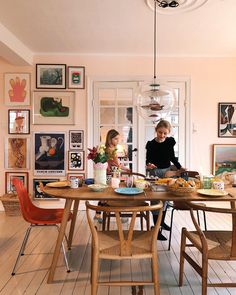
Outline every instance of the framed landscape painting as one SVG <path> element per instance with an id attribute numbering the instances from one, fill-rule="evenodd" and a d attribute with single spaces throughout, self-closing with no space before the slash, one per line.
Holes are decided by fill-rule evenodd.
<path id="1" fill-rule="evenodd" d="M 236 173 L 236 144 L 214 144 L 213 147 L 213 174 L 220 177 L 224 178 L 228 173 Z"/>
<path id="2" fill-rule="evenodd" d="M 73 89 L 84 89 L 85 87 L 85 67 L 83 66 L 68 66 L 68 88 Z"/>
<path id="3" fill-rule="evenodd" d="M 8 112 L 8 133 L 11 134 L 29 134 L 30 132 L 30 110 L 18 109 L 9 109 Z"/>
<path id="4" fill-rule="evenodd" d="M 4 92 L 5 104 L 11 106 L 23 106 L 30 105 L 30 93 L 31 89 L 30 80 L 30 74 L 28 73 L 5 73 L 4 76 Z"/>
<path id="5" fill-rule="evenodd" d="M 219 103 L 218 106 L 218 137 L 224 137 L 229 138 L 236 137 L 236 102 L 234 103 L 230 102 L 232 103 Z"/>
<path id="6" fill-rule="evenodd" d="M 65 132 L 55 132 L 41 133 L 35 132 L 34 135 L 34 175 L 39 176 L 65 176 Z"/>
<path id="7" fill-rule="evenodd" d="M 33 96 L 33 124 L 38 125 L 36 124 L 53 125 L 58 125 L 58 124 L 62 125 L 69 124 L 74 125 L 75 96 L 75 91 L 65 91 L 61 92 L 49 91 L 34 91 Z"/>
<path id="8" fill-rule="evenodd" d="M 42 179 L 33 179 L 33 196 L 34 200 L 58 200 L 58 198 L 52 197 L 46 194 L 42 191 L 40 187 L 40 183 L 44 184 L 42 185 L 44 186 L 48 183 L 59 181 L 59 179 L 49 179 L 46 178 Z"/>
<path id="9" fill-rule="evenodd" d="M 66 87 L 66 64 L 36 64 L 36 88 L 41 89 L 65 89 Z"/>

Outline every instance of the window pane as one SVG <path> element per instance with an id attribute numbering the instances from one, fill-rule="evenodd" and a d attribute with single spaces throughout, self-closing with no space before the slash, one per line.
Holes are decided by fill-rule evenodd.
<path id="1" fill-rule="evenodd" d="M 102 108 L 101 106 L 100 111 L 100 123 L 103 124 L 115 124 L 115 108 Z"/>
<path id="2" fill-rule="evenodd" d="M 100 105 L 114 105 L 115 103 L 116 94 L 116 90 L 114 89 L 99 89 L 99 96 L 98 94 Z"/>
<path id="3" fill-rule="evenodd" d="M 127 88 L 118 88 L 117 91 L 117 104 L 120 105 L 132 105 L 133 101 L 133 89 Z"/>

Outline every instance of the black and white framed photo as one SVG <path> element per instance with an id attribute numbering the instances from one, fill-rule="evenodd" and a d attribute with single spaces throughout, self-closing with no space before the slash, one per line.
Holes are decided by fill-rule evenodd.
<path id="1" fill-rule="evenodd" d="M 84 169 L 84 151 L 69 151 L 68 154 L 68 170 L 79 171 L 85 170 Z"/>
<path id="2" fill-rule="evenodd" d="M 41 190 L 40 186 L 41 182 L 43 186 L 44 186 L 49 183 L 59 181 L 59 179 L 54 179 L 42 178 L 40 179 L 33 179 L 33 196 L 34 200 L 58 200 L 58 198 L 53 197 L 46 194 Z"/>
<path id="3" fill-rule="evenodd" d="M 36 64 L 36 88 L 39 89 L 66 89 L 66 64 Z"/>
<path id="4" fill-rule="evenodd" d="M 29 134 L 30 132 L 30 110 L 22 109 L 9 109 L 8 112 L 8 134 Z"/>
<path id="5" fill-rule="evenodd" d="M 219 103 L 218 106 L 218 137 L 235 138 L 236 136 L 236 102 L 226 102 L 224 103 Z"/>
<path id="6" fill-rule="evenodd" d="M 85 67 L 83 66 L 68 66 L 68 88 L 71 89 L 84 89 L 85 87 Z"/>
<path id="7" fill-rule="evenodd" d="M 45 133 L 39 132 L 34 132 L 34 175 L 39 176 L 65 176 L 65 132 L 52 132 Z"/>
<path id="8" fill-rule="evenodd" d="M 84 134 L 83 130 L 69 130 L 69 150 L 83 150 L 84 148 Z"/>

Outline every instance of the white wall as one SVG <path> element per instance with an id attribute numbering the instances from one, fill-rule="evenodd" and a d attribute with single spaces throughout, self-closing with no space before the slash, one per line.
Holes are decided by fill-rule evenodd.
<path id="1" fill-rule="evenodd" d="M 204 173 L 210 173 L 212 162 L 212 144 L 219 143 L 236 143 L 235 138 L 218 138 L 217 128 L 218 120 L 217 114 L 218 106 L 218 102 L 236 102 L 235 86 L 236 84 L 236 58 L 159 58 L 157 62 L 157 70 L 158 76 L 186 76 L 190 78 L 191 82 L 191 89 L 190 93 L 191 105 L 191 127 L 193 122 L 197 128 L 197 132 L 191 133 L 191 147 L 190 151 L 191 163 L 191 167 L 186 167 L 196 170 L 202 169 Z M 34 61 L 36 63 L 64 63 L 71 66 L 85 66 L 86 76 L 122 77 L 152 76 L 152 57 L 98 56 L 75 56 L 77 55 L 63 56 L 55 55 L 53 56 L 37 56 Z M 51 126 L 35 125 L 31 125 L 31 133 L 34 131 L 66 131 L 72 129 L 81 129 L 85 131 L 85 145 L 86 143 L 87 129 L 86 125 L 87 115 L 86 103 L 87 99 L 87 90 L 88 84 L 85 90 L 76 90 L 75 126 L 63 126 L 57 125 Z M 1 105 L 0 114 L 1 138 L 8 136 L 7 121 L 7 111 L 9 107 L 4 105 L 4 72 L 31 72 L 31 77 L 32 91 L 35 90 L 35 67 L 16 67 L 0 59 L 0 97 Z M 4 140 L 0 140 L 0 176 L 1 178 L 0 189 L 1 196 L 5 191 L 4 144 Z M 29 180 L 31 191 L 32 187 L 33 170 L 29 170 L 30 175 Z M 33 143 L 33 139 L 30 135 L 31 143 Z M 33 149 L 31 155 L 33 157 Z"/>

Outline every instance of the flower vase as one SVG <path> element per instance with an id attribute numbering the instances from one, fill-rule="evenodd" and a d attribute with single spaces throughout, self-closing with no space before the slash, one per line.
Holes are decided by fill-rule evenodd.
<path id="1" fill-rule="evenodd" d="M 105 163 L 98 163 L 94 164 L 94 180 L 95 184 L 102 184 L 106 185 L 107 183 L 107 169 L 108 165 L 106 161 Z"/>

